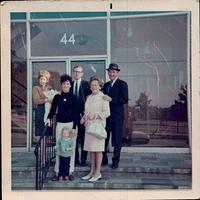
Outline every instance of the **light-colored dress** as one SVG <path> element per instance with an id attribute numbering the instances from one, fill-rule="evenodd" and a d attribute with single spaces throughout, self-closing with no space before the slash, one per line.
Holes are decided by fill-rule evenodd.
<path id="1" fill-rule="evenodd" d="M 98 121 L 103 124 L 104 128 L 106 125 L 106 119 L 110 114 L 109 102 L 104 100 L 103 99 L 104 94 L 101 92 L 97 93 L 99 94 L 93 95 L 94 94 L 89 95 L 86 101 L 85 106 L 85 115 L 91 114 L 95 114 L 96 118 L 99 118 L 94 120 Z M 100 152 L 104 151 L 105 145 L 105 139 L 99 139 L 94 136 L 87 134 L 87 130 L 85 134 L 84 146 L 84 150 L 87 151 L 96 152 Z M 93 122 L 95 121 L 93 120 L 88 120 L 86 124 L 86 131 L 87 129 L 88 124 Z"/>
<path id="2" fill-rule="evenodd" d="M 52 101 L 55 95 L 59 93 L 58 92 L 57 90 L 50 89 L 52 90 L 43 91 L 43 93 L 46 97 Z M 45 111 L 44 118 L 44 122 L 46 122 L 47 118 L 51 108 L 51 103 L 49 102 L 45 102 Z"/>

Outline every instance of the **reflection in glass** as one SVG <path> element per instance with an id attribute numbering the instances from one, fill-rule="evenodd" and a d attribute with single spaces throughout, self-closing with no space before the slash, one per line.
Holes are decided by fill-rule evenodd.
<path id="1" fill-rule="evenodd" d="M 84 79 L 88 81 L 92 75 L 93 76 L 96 75 L 101 78 L 104 83 L 105 81 L 105 70 L 106 68 L 104 59 L 103 61 L 95 60 L 85 60 L 83 61 L 75 61 L 71 62 L 71 70 L 73 70 L 73 67 L 79 65 L 81 65 L 83 68 L 84 73 L 83 78 Z"/>
<path id="2" fill-rule="evenodd" d="M 36 22 L 30 24 L 31 34 L 31 56 L 59 56 L 82 55 L 105 55 L 107 52 L 107 48 L 106 25 L 106 20 L 85 20 L 83 21 L 79 21 L 47 22 L 40 22 L 34 23 Z"/>
<path id="3" fill-rule="evenodd" d="M 26 55 L 27 51 L 26 44 L 26 23 L 11 23 L 11 139 L 12 147 L 26 147 L 27 135 L 27 68 Z"/>
<path id="4" fill-rule="evenodd" d="M 143 140 L 143 145 L 149 146 L 174 147 L 188 147 L 188 132 L 187 109 L 187 21 L 187 15 L 183 15 L 147 17 L 120 19 L 111 19 L 111 61 L 119 64 L 122 69 L 120 73 L 122 79 L 127 80 L 129 87 L 129 103 L 125 113 L 124 137 L 131 137 L 137 141 L 142 140 L 134 145 L 141 145 Z M 131 125 L 126 122 L 132 120 Z"/>

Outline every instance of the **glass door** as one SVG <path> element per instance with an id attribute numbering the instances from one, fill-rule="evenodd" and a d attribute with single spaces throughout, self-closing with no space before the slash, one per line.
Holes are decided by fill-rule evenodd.
<path id="1" fill-rule="evenodd" d="M 38 85 L 38 74 L 40 70 L 45 70 L 49 71 L 51 76 L 49 81 L 49 85 L 54 89 L 58 91 L 60 91 L 60 76 L 65 73 L 67 72 L 67 62 L 65 61 L 33 61 L 32 64 L 32 88 L 36 85 Z M 31 139 L 30 143 L 32 147 L 33 146 L 37 140 L 38 138 L 35 134 L 35 109 L 32 101 L 32 109 L 31 132 Z"/>

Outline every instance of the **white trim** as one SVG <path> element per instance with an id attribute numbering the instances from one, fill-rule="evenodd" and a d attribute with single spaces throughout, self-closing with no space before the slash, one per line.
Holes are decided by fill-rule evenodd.
<path id="1" fill-rule="evenodd" d="M 107 50 L 108 58 L 108 62 L 105 68 L 107 69 L 108 67 L 108 63 L 112 62 L 111 61 L 111 29 L 110 16 L 110 12 L 108 12 L 107 15 Z M 106 73 L 106 82 L 109 80 L 108 73 Z"/>
<path id="2" fill-rule="evenodd" d="M 187 99 L 188 105 L 187 103 L 188 122 L 188 135 L 189 145 L 190 151 L 192 148 L 192 113 L 191 98 L 192 100 L 191 93 L 191 72 L 192 72 L 190 60 L 191 45 L 190 40 L 191 36 L 190 35 L 190 13 L 188 13 L 187 16 Z"/>
<path id="3" fill-rule="evenodd" d="M 43 60 L 41 61 L 46 60 L 59 60 L 64 59 L 62 60 L 69 59 L 77 59 L 78 56 L 78 59 L 86 59 L 84 60 L 88 59 L 89 60 L 98 58 L 99 60 L 99 58 L 102 59 L 109 57 L 108 56 L 104 54 L 105 55 L 84 55 L 68 56 L 31 56 L 30 59 L 33 60 Z"/>
<path id="4" fill-rule="evenodd" d="M 57 18 L 41 19 L 31 19 L 28 21 L 33 22 L 58 22 L 69 21 L 67 22 L 74 21 L 82 21 L 97 20 L 101 20 L 106 19 L 106 16 L 102 16 L 104 17 L 86 17 L 78 18 L 80 17 L 72 18 L 63 18 L 65 17 L 61 18 Z"/>
<path id="5" fill-rule="evenodd" d="M 31 90 L 32 84 L 32 77 L 31 79 L 32 70 L 29 59 L 31 54 L 31 50 L 30 39 L 31 39 L 30 32 L 30 25 L 27 19 L 26 23 L 27 33 L 27 118 L 27 148 L 29 151 L 31 147 L 32 135 L 32 107 L 30 107 L 32 104 L 32 88 Z M 27 12 L 27 18 L 31 17 L 30 16 L 30 13 Z"/>
<path id="6" fill-rule="evenodd" d="M 166 147 L 168 148 L 164 147 L 146 147 L 142 146 L 144 147 L 122 147 L 121 152 L 139 153 L 190 153 L 189 148 L 180 148 L 170 147 L 172 148 Z"/>
<path id="7" fill-rule="evenodd" d="M 25 22 L 26 24 L 27 20 L 27 19 L 21 19 L 17 20 L 11 20 L 11 23 L 13 23 L 22 22 L 20 23 Z"/>
<path id="8" fill-rule="evenodd" d="M 69 58 L 65 60 L 66 66 L 65 71 L 66 69 L 66 73 L 70 75 L 71 74 L 70 71 L 70 65 Z"/>
<path id="9" fill-rule="evenodd" d="M 117 19 L 132 18 L 137 18 L 152 17 L 164 16 L 168 16 L 175 15 L 173 16 L 177 15 L 181 15 L 186 14 L 189 12 L 187 11 L 180 12 L 182 11 L 178 12 L 174 12 L 162 13 L 156 13 L 158 14 L 154 13 L 146 14 L 127 15 L 111 16 L 110 15 L 110 19 Z M 153 12 L 154 11 L 152 10 L 148 12 L 152 12 L 151 11 Z M 119 11 L 115 11 L 113 12 L 117 12 Z M 164 10 L 160 11 L 161 12 Z M 124 12 L 126 12 L 125 10 Z"/>

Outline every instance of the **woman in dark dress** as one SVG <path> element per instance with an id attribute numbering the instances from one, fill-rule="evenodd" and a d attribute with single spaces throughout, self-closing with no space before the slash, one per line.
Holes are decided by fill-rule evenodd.
<path id="1" fill-rule="evenodd" d="M 50 90 L 51 88 L 48 84 L 50 76 L 50 73 L 46 70 L 42 70 L 40 71 L 39 72 L 38 81 L 38 85 L 34 86 L 33 89 L 33 100 L 35 111 L 35 136 L 41 136 L 43 132 L 45 124 L 44 123 L 45 105 L 46 102 L 51 102 L 51 100 L 46 97 L 43 92 Z"/>

